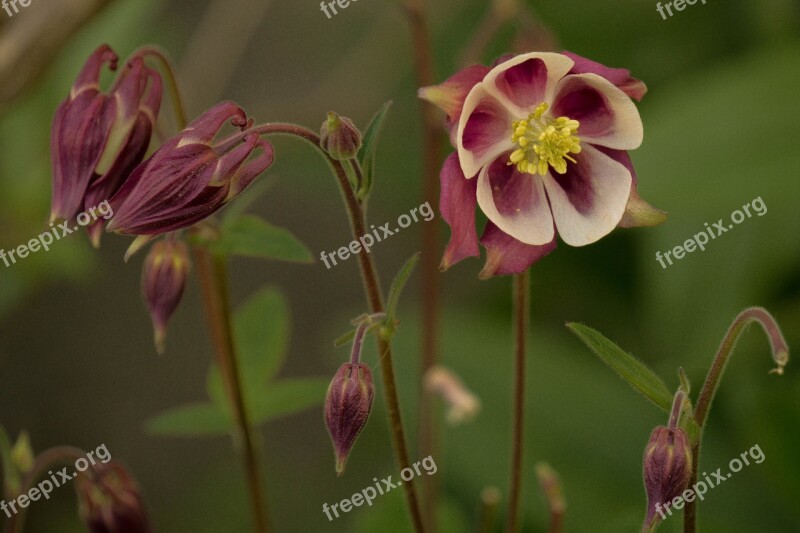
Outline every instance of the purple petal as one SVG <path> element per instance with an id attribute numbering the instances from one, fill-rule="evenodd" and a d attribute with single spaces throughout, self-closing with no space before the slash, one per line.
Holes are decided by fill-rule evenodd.
<path id="1" fill-rule="evenodd" d="M 548 69 L 543 59 L 537 57 L 533 57 L 510 67 L 499 73 L 495 79 L 495 84 L 500 93 L 520 108 L 526 108 L 536 106 L 544 101 L 548 78 Z"/>
<path id="2" fill-rule="evenodd" d="M 490 221 L 488 222 L 480 241 L 487 250 L 487 256 L 485 266 L 479 275 L 480 279 L 487 279 L 494 276 L 509 275 L 523 272 L 533 264 L 547 255 L 555 249 L 557 245 L 555 235 L 550 242 L 542 245 L 527 245 L 517 240 L 505 233 Z"/>
<path id="3" fill-rule="evenodd" d="M 581 246 L 595 242 L 612 231 L 622 219 L 632 186 L 632 176 L 625 166 L 604 154 L 592 145 L 584 144 L 582 153 L 574 155 L 577 163 L 569 164 L 564 175 L 550 173 L 543 179 L 559 235 L 568 245 Z"/>
<path id="4" fill-rule="evenodd" d="M 230 119 L 232 124 L 238 127 L 244 127 L 248 121 L 244 110 L 233 102 L 222 102 L 208 110 L 187 126 L 187 127 L 181 134 L 186 141 L 199 142 L 210 144 L 225 123 Z"/>
<path id="5" fill-rule="evenodd" d="M 440 211 L 444 219 L 451 229 L 451 238 L 445 250 L 440 267 L 444 271 L 465 258 L 480 256 L 477 235 L 475 224 L 476 198 L 476 180 L 468 180 L 463 174 L 457 154 L 453 153 L 445 161 L 440 174 L 441 189 L 440 202 Z"/>
<path id="6" fill-rule="evenodd" d="M 80 92 L 87 89 L 99 90 L 99 82 L 101 70 L 107 62 L 111 71 L 116 70 L 117 67 L 118 57 L 108 45 L 104 44 L 99 47 L 90 55 L 79 74 L 72 88 L 71 95 L 74 98 Z"/>
<path id="7" fill-rule="evenodd" d="M 447 128 L 451 136 L 454 136 L 462 111 L 465 99 L 474 86 L 483 79 L 490 69 L 482 65 L 473 65 L 458 72 L 439 85 L 426 87 L 419 89 L 418 96 L 443 110 L 447 115 Z"/>
<path id="8" fill-rule="evenodd" d="M 542 177 L 519 172 L 514 165 L 508 165 L 508 154 L 503 154 L 479 173 L 477 189 L 477 201 L 485 215 L 505 233 L 526 244 L 541 245 L 551 241 L 555 234 L 553 219 L 545 192 Z"/>
<path id="9" fill-rule="evenodd" d="M 491 96 L 481 86 L 477 86 L 470 94 L 465 103 L 464 110 L 460 120 L 457 142 L 458 153 L 464 174 L 469 178 L 474 177 L 483 166 L 493 160 L 500 154 L 513 147 L 511 140 L 511 126 L 514 119 L 503 105 L 495 98 Z"/>
<path id="10" fill-rule="evenodd" d="M 640 147 L 643 137 L 643 126 L 636 106 L 626 94 L 602 77 L 591 74 L 567 75 L 557 86 L 552 111 L 554 117 L 565 116 L 580 122 L 578 136 L 585 141 L 615 149 L 628 150 Z"/>
<path id="11" fill-rule="evenodd" d="M 596 74 L 606 79 L 619 88 L 629 96 L 637 101 L 641 101 L 647 91 L 646 85 L 640 80 L 631 77 L 629 70 L 621 68 L 611 68 L 568 51 L 564 51 L 563 54 L 571 58 L 575 63 L 570 73 L 575 74 L 591 73 Z"/>

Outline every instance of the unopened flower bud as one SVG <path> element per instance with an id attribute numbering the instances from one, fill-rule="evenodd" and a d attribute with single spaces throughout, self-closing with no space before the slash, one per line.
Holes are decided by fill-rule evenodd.
<path id="1" fill-rule="evenodd" d="M 338 475 L 342 474 L 350 451 L 357 437 L 363 428 L 369 416 L 374 396 L 374 387 L 372 373 L 367 365 L 360 363 L 351 363 L 344 363 L 338 370 L 329 387 L 326 398 L 325 407 L 325 419 L 334 447 L 336 458 L 336 471 Z"/>
<path id="2" fill-rule="evenodd" d="M 112 461 L 108 463 L 96 465 L 86 473 L 79 475 L 76 481 L 76 491 L 78 496 L 81 518 L 89 531 L 93 533 L 149 533 L 153 531 L 141 498 L 137 484 L 127 471 L 118 463 Z"/>
<path id="3" fill-rule="evenodd" d="M 334 160 L 348 160 L 356 157 L 362 145 L 362 137 L 360 132 L 353 122 L 349 118 L 340 116 L 333 112 L 329 112 L 327 120 L 322 124 L 320 136 L 320 145 Z"/>
<path id="4" fill-rule="evenodd" d="M 19 473 L 26 474 L 33 468 L 35 460 L 34 453 L 31 444 L 29 435 L 26 431 L 22 431 L 19 435 L 17 440 L 10 451 L 11 460 L 13 465 Z"/>
<path id="5" fill-rule="evenodd" d="M 159 353 L 163 353 L 166 334 L 167 323 L 180 302 L 183 294 L 190 265 L 190 261 L 187 246 L 181 241 L 164 239 L 156 242 L 151 248 L 144 262 L 142 281 L 142 291 L 148 307 L 153 322 L 156 347 Z"/>
<path id="6" fill-rule="evenodd" d="M 688 436 L 684 430 L 678 427 L 672 428 L 661 426 L 654 428 L 644 454 L 643 463 L 645 488 L 647 493 L 648 503 L 647 513 L 643 530 L 648 530 L 654 523 L 663 518 L 664 506 L 676 497 L 680 496 L 688 484 L 692 473 L 692 451 Z"/>

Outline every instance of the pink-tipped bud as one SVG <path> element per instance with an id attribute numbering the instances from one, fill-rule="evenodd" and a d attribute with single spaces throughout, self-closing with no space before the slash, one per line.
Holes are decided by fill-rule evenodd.
<path id="1" fill-rule="evenodd" d="M 340 116 L 333 112 L 329 112 L 327 120 L 322 124 L 320 136 L 320 145 L 333 159 L 342 161 L 352 159 L 356 157 L 362 145 L 362 138 L 361 133 L 355 125 L 349 118 Z"/>
<path id="2" fill-rule="evenodd" d="M 672 428 L 661 426 L 654 428 L 644 454 L 643 460 L 644 480 L 648 503 L 647 513 L 643 530 L 648 531 L 662 516 L 658 511 L 664 512 L 664 506 L 683 493 L 689 482 L 692 472 L 692 451 L 688 436 L 684 430 L 678 427 Z"/>
<path id="3" fill-rule="evenodd" d="M 144 262 L 142 281 L 142 291 L 150 312 L 153 323 L 155 335 L 155 344 L 159 354 L 164 352 L 167 325 L 170 318 L 179 304 L 183 294 L 190 266 L 190 260 L 187 246 L 182 241 L 165 240 L 158 240 L 151 248 Z"/>
<path id="4" fill-rule="evenodd" d="M 336 471 L 339 476 L 343 473 L 348 456 L 356 439 L 366 423 L 372 406 L 374 395 L 374 387 L 372 373 L 368 366 L 364 364 L 345 363 L 338 370 L 330 385 L 327 393 L 324 412 L 326 424 L 332 440 L 336 457 Z"/>
<path id="5" fill-rule="evenodd" d="M 137 484 L 123 466 L 112 461 L 106 464 L 98 464 L 89 471 L 79 475 L 76 481 L 76 491 L 78 495 L 81 519 L 91 533 L 149 533 L 153 531 L 141 498 Z"/>

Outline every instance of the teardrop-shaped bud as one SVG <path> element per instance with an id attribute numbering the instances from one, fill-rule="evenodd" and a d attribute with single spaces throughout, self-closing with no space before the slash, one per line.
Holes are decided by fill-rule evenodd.
<path id="1" fill-rule="evenodd" d="M 148 306 L 153 323 L 155 335 L 155 344 L 159 354 L 163 353 L 168 322 L 181 300 L 184 290 L 190 266 L 190 260 L 187 245 L 181 241 L 165 239 L 156 242 L 151 248 L 144 262 L 142 281 L 142 292 Z"/>
<path id="2" fill-rule="evenodd" d="M 644 481 L 648 502 L 647 513 L 643 530 L 648 530 L 661 518 L 664 511 L 664 506 L 682 494 L 689 482 L 692 472 L 692 451 L 688 436 L 684 430 L 678 427 L 672 428 L 660 426 L 654 429 L 644 453 L 643 461 Z"/>
<path id="3" fill-rule="evenodd" d="M 374 387 L 372 373 L 369 367 L 364 364 L 344 363 L 338 370 L 329 387 L 326 398 L 324 411 L 326 424 L 332 440 L 336 457 L 336 471 L 338 475 L 342 474 L 350 451 L 356 439 L 366 423 L 370 413 L 374 396 Z"/>
<path id="4" fill-rule="evenodd" d="M 342 161 L 352 159 L 356 157 L 362 145 L 362 137 L 361 133 L 355 125 L 349 118 L 340 116 L 333 112 L 329 112 L 327 120 L 322 124 L 320 136 L 320 145 L 333 159 Z"/>

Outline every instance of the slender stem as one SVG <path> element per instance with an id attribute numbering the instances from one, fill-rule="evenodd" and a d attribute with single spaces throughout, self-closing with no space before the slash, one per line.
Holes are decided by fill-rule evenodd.
<path id="1" fill-rule="evenodd" d="M 764 330 L 770 342 L 773 359 L 778 366 L 770 372 L 782 375 L 789 358 L 789 349 L 784 337 L 775 319 L 766 309 L 758 307 L 751 307 L 741 312 L 734 320 L 723 339 L 711 366 L 699 395 L 694 412 L 694 419 L 699 429 L 699 434 L 693 446 L 693 470 L 690 482 L 692 485 L 696 482 L 703 431 L 712 402 L 720 385 L 721 379 L 737 341 L 743 332 L 746 326 L 753 322 L 759 323 Z M 684 533 L 694 533 L 696 526 L 696 501 L 686 502 L 684 514 Z"/>
<path id="2" fill-rule="evenodd" d="M 478 525 L 477 529 L 478 533 L 491 533 L 495 531 L 495 524 L 499 505 L 501 498 L 500 490 L 495 487 L 491 486 L 483 489 L 481 493 Z"/>
<path id="3" fill-rule="evenodd" d="M 19 489 L 18 494 L 26 494 L 34 485 L 39 476 L 55 464 L 59 464 L 74 463 L 77 459 L 87 456 L 83 450 L 74 447 L 64 446 L 60 446 L 45 451 L 38 455 L 31 470 L 27 473 L 22 482 Z M 26 508 L 20 507 L 16 513 L 12 515 L 6 523 L 4 531 L 7 533 L 23 533 L 24 527 Z"/>
<path id="4" fill-rule="evenodd" d="M 362 207 L 350 184 L 342 163 L 331 158 L 321 149 L 319 136 L 311 130 L 291 124 L 271 123 L 255 126 L 246 133 L 255 131 L 262 135 L 275 134 L 293 135 L 309 142 L 322 154 L 331 168 L 338 183 L 350 222 L 352 234 L 356 240 L 365 234 L 366 223 Z M 391 435 L 397 464 L 401 470 L 410 467 L 410 463 L 401 414 L 392 356 L 391 344 L 381 336 L 376 335 L 380 360 L 385 401 L 390 422 Z M 372 259 L 373 254 L 360 253 L 358 257 L 366 297 L 371 314 L 384 312 L 384 301 L 377 272 Z M 415 533 L 423 533 L 425 529 L 413 481 L 402 484 Z M 354 159 L 351 164 L 357 164 Z"/>
<path id="5" fill-rule="evenodd" d="M 368 328 L 372 325 L 366 320 L 359 323 L 354 336 L 350 362 L 351 365 L 358 365 L 360 362 L 363 340 Z"/>
<path id="6" fill-rule="evenodd" d="M 513 409 L 512 451 L 511 460 L 511 472 L 509 496 L 509 504 L 507 520 L 507 532 L 512 533 L 519 531 L 519 505 L 521 497 L 521 486 L 523 463 L 524 437 L 525 379 L 526 347 L 527 333 L 529 321 L 529 309 L 530 275 L 528 269 L 524 273 L 515 275 L 513 281 L 515 352 L 515 375 Z"/>
<path id="7" fill-rule="evenodd" d="M 240 371 L 235 349 L 230 318 L 230 308 L 225 260 L 201 248 L 195 248 L 195 259 L 209 326 L 215 350 L 217 364 L 222 375 L 237 427 L 237 443 L 241 446 L 241 450 L 254 520 L 255 530 L 260 533 L 267 533 L 270 529 L 261 478 L 262 472 L 254 437 L 244 399 Z"/>
<path id="8" fill-rule="evenodd" d="M 150 57 L 158 61 L 162 67 L 163 71 L 166 76 L 167 86 L 171 96 L 178 129 L 183 130 L 187 124 L 187 118 L 185 106 L 182 95 L 177 80 L 176 70 L 165 52 L 159 48 L 154 46 L 145 46 L 135 50 L 134 55 L 139 55 L 143 57 Z"/>
<path id="9" fill-rule="evenodd" d="M 422 317 L 421 376 L 425 375 L 430 368 L 436 365 L 438 357 L 438 338 L 440 309 L 439 296 L 439 228 L 435 225 L 425 225 L 422 229 L 422 252 L 421 279 Z M 423 196 L 426 201 L 438 203 L 440 157 L 443 147 L 443 136 L 439 117 L 435 107 L 428 102 L 420 101 L 420 110 L 423 128 Z M 435 72 L 430 33 L 425 12 L 425 0 L 405 0 L 405 8 L 410 28 L 414 59 L 414 68 L 418 88 L 435 84 Z M 419 449 L 422 456 L 436 455 L 437 440 L 432 393 L 422 390 L 419 407 Z M 423 480 L 426 519 L 431 529 L 435 531 L 438 479 L 434 476 L 426 476 Z"/>

